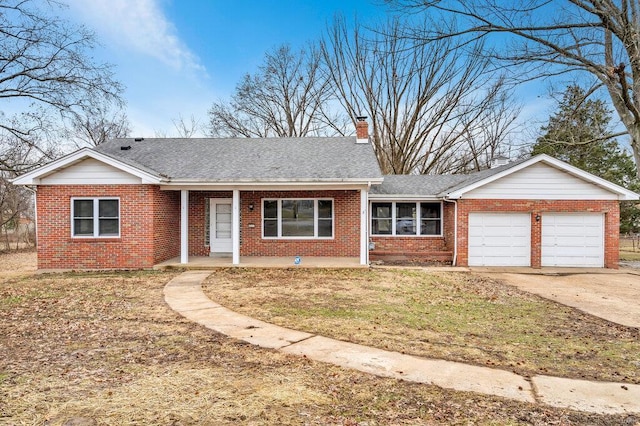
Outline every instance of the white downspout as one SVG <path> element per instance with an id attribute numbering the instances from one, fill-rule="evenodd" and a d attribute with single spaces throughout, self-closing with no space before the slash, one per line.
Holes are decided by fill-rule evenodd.
<path id="1" fill-rule="evenodd" d="M 458 208 L 457 201 L 448 199 L 445 196 L 444 201 L 449 202 L 454 204 L 454 248 L 453 253 L 452 266 L 457 266 L 458 241 Z"/>
<path id="2" fill-rule="evenodd" d="M 30 186 L 25 186 L 25 188 L 33 194 L 34 217 L 34 223 L 35 245 L 37 249 L 38 243 L 38 222 L 37 201 L 37 185 L 32 188 L 28 187 Z"/>

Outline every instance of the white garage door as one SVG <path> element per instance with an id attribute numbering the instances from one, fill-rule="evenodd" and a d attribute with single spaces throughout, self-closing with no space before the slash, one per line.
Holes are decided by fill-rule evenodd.
<path id="1" fill-rule="evenodd" d="M 499 213 L 469 213 L 468 262 L 470 266 L 530 266 L 531 219 L 528 213 L 507 214 Z"/>
<path id="2" fill-rule="evenodd" d="M 604 216 L 600 214 L 589 213 L 583 214 L 572 214 L 544 213 L 542 217 L 542 245 L 541 262 L 542 266 L 589 267 L 604 267 Z"/>

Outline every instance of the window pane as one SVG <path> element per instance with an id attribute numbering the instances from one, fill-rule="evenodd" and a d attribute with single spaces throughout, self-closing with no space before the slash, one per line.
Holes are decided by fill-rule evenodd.
<path id="1" fill-rule="evenodd" d="M 93 235 L 93 219 L 74 219 L 74 235 L 76 236 Z"/>
<path id="2" fill-rule="evenodd" d="M 405 219 L 400 219 L 396 221 L 396 235 L 416 235 L 416 223 L 414 219 L 403 218 Z"/>
<path id="3" fill-rule="evenodd" d="M 318 200 L 318 217 L 321 218 L 332 218 L 332 200 Z"/>
<path id="4" fill-rule="evenodd" d="M 421 235 L 441 235 L 441 221 L 438 219 L 427 220 L 423 219 L 421 222 Z"/>
<path id="5" fill-rule="evenodd" d="M 314 237 L 314 227 L 313 218 L 300 218 L 286 219 L 282 218 L 282 236 L 288 237 L 299 236 L 305 236 Z"/>
<path id="6" fill-rule="evenodd" d="M 282 200 L 282 207 L 281 211 L 282 223 L 282 236 L 285 237 L 314 237 L 314 204 L 313 200 Z"/>
<path id="7" fill-rule="evenodd" d="M 372 217 L 375 218 L 391 218 L 391 203 L 372 203 Z"/>
<path id="8" fill-rule="evenodd" d="M 275 220 L 269 219 L 265 219 L 264 222 L 263 228 L 264 236 L 267 237 L 277 237 L 277 221 Z"/>
<path id="9" fill-rule="evenodd" d="M 440 218 L 441 208 L 440 203 L 421 203 L 421 218 Z"/>
<path id="10" fill-rule="evenodd" d="M 93 200 L 74 200 L 74 218 L 93 218 Z"/>
<path id="11" fill-rule="evenodd" d="M 99 236 L 118 236 L 118 219 L 99 219 Z"/>
<path id="12" fill-rule="evenodd" d="M 416 203 L 396 203 L 396 235 L 416 235 Z"/>
<path id="13" fill-rule="evenodd" d="M 99 200 L 99 217 L 118 218 L 118 200 Z"/>
<path id="14" fill-rule="evenodd" d="M 391 224 L 391 219 L 372 219 L 372 234 L 379 235 L 388 235 L 392 233 Z"/>
<path id="15" fill-rule="evenodd" d="M 318 237 L 332 237 L 332 220 L 330 219 L 322 219 L 318 220 Z"/>
<path id="16" fill-rule="evenodd" d="M 277 201 L 271 200 L 272 201 L 266 200 L 264 202 L 264 218 L 273 218 L 273 219 L 277 218 Z"/>

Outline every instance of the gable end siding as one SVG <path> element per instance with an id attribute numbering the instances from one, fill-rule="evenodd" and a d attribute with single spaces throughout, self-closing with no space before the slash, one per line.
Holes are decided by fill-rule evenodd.
<path id="1" fill-rule="evenodd" d="M 560 200 L 618 200 L 617 195 L 605 189 L 550 166 L 541 163 L 537 163 L 468 192 L 463 195 L 463 199 L 537 199 Z"/>
<path id="2" fill-rule="evenodd" d="M 142 184 L 140 178 L 124 171 L 118 169 L 95 159 L 89 158 L 53 173 L 40 179 L 40 184 L 45 185 L 92 185 L 115 184 Z"/>

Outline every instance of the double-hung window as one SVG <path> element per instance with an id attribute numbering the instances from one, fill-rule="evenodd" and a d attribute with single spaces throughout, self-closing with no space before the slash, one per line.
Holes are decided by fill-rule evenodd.
<path id="1" fill-rule="evenodd" d="M 263 199 L 263 238 L 333 238 L 333 199 Z"/>
<path id="2" fill-rule="evenodd" d="M 72 237 L 119 237 L 120 233 L 120 222 L 119 199 L 115 198 L 74 198 L 72 201 Z"/>
<path id="3" fill-rule="evenodd" d="M 372 235 L 390 235 L 403 236 L 407 235 L 438 236 L 442 236 L 442 203 L 436 202 L 403 202 L 389 201 L 387 202 L 373 202 L 371 205 L 371 231 Z"/>

